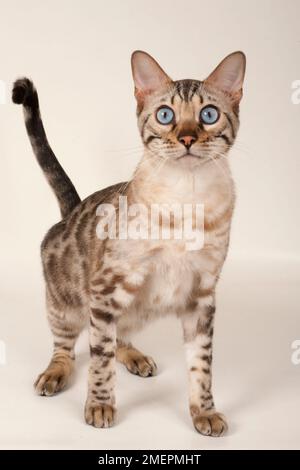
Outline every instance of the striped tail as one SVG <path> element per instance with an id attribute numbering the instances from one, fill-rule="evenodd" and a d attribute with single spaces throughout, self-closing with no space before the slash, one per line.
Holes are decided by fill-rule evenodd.
<path id="1" fill-rule="evenodd" d="M 40 114 L 38 95 L 33 83 L 27 78 L 18 79 L 14 84 L 12 94 L 12 101 L 17 104 L 23 104 L 26 128 L 31 144 L 35 156 L 57 198 L 60 208 L 62 218 L 65 218 L 80 202 L 80 198 L 74 186 L 55 156 L 48 142 Z"/>

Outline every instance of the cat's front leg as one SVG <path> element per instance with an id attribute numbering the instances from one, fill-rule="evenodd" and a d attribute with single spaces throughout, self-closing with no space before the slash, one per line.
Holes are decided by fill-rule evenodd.
<path id="1" fill-rule="evenodd" d="M 116 325 L 117 317 L 113 309 L 105 307 L 105 300 L 101 301 L 93 298 L 90 308 L 90 323 L 89 330 L 90 352 L 90 360 L 88 382 L 88 394 L 85 407 L 85 418 L 87 423 L 96 427 L 103 428 L 109 427 L 114 423 L 115 407 L 115 373 L 116 351 Z"/>
<path id="2" fill-rule="evenodd" d="M 97 427 L 107 428 L 113 425 L 115 413 L 115 390 L 117 335 L 117 321 L 134 300 L 144 281 L 145 271 L 142 266 L 136 269 L 132 266 L 128 266 L 126 270 L 120 266 L 114 268 L 104 267 L 101 272 L 95 274 L 91 280 L 90 295 L 90 326 L 89 330 L 90 344 L 90 361 L 88 385 L 88 394 L 85 407 L 85 418 L 87 423 Z"/>
<path id="3" fill-rule="evenodd" d="M 186 313 L 182 315 L 182 322 L 189 379 L 189 399 L 190 411 L 195 429 L 200 433 L 204 435 L 217 437 L 223 435 L 227 429 L 227 424 L 224 416 L 215 410 L 214 402 L 212 392 L 212 373 L 211 369 L 212 359 L 212 348 L 213 324 L 215 309 L 213 298 L 211 295 L 211 305 L 199 302 L 194 311 Z"/>

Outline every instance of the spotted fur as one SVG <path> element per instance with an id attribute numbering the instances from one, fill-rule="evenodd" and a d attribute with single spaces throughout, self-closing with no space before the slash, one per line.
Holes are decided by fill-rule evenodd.
<path id="1" fill-rule="evenodd" d="M 76 341 L 85 324 L 89 323 L 90 355 L 88 394 L 85 409 L 86 422 L 97 427 L 111 427 L 115 414 L 115 399 L 116 359 L 124 364 L 130 372 L 146 377 L 156 373 L 156 365 L 152 358 L 143 354 L 131 345 L 130 340 L 132 333 L 154 318 L 168 314 L 176 314 L 182 323 L 189 377 L 190 410 L 195 428 L 204 435 L 221 436 L 227 429 L 225 418 L 215 410 L 211 378 L 213 327 L 215 312 L 215 287 L 228 250 L 230 228 L 235 196 L 227 155 L 234 142 L 239 125 L 239 101 L 241 97 L 241 86 L 235 84 L 235 90 L 222 89 L 222 77 L 233 60 L 240 61 L 243 69 L 244 59 L 242 55 L 227 58 L 204 82 L 193 80 L 172 81 L 149 55 L 138 51 L 133 56 L 133 72 L 137 102 L 138 125 L 144 146 L 144 154 L 131 180 L 97 192 L 81 202 L 74 187 L 55 157 L 47 141 L 40 115 L 37 93 L 31 81 L 22 78 L 15 83 L 13 91 L 13 102 L 23 104 L 27 131 L 36 157 L 58 199 L 63 219 L 48 231 L 42 243 L 41 251 L 46 288 L 48 320 L 54 339 L 53 355 L 49 365 L 34 384 L 38 394 L 51 396 L 65 387 L 74 367 Z M 103 202 L 117 205 L 119 195 L 127 195 L 128 204 L 142 203 L 148 206 L 154 203 L 203 203 L 205 207 L 205 247 L 196 251 L 187 251 L 183 240 L 137 240 L 99 239 L 96 234 L 96 209 Z M 208 126 L 199 120 L 200 109 L 209 104 L 219 107 L 220 117 L 216 124 Z M 170 125 L 163 126 L 156 120 L 156 111 L 162 104 L 173 108 L 175 119 Z M 192 153 L 187 151 L 182 142 L 186 135 L 193 138 Z M 149 72 L 151 86 L 143 81 L 145 67 Z"/>

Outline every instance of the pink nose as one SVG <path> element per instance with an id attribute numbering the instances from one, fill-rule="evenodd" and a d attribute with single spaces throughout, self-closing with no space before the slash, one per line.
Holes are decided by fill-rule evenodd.
<path id="1" fill-rule="evenodd" d="M 194 136 L 186 135 L 188 136 L 181 136 L 179 140 L 180 142 L 181 143 L 188 149 L 194 144 L 196 140 Z"/>

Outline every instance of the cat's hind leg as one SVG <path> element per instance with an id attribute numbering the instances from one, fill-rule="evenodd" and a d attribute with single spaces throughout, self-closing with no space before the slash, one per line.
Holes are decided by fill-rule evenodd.
<path id="1" fill-rule="evenodd" d="M 45 371 L 40 374 L 34 384 L 37 394 L 44 396 L 51 396 L 65 388 L 70 377 L 74 369 L 75 356 L 74 351 L 75 344 L 78 337 L 84 326 L 84 321 L 78 310 L 74 308 L 62 311 L 53 305 L 53 302 L 47 301 L 48 317 L 53 337 L 54 344 L 52 356 L 49 364 Z"/>
<path id="2" fill-rule="evenodd" d="M 121 340 L 117 340 L 117 360 L 125 366 L 129 372 L 133 374 L 138 375 L 142 377 L 147 377 L 155 375 L 157 370 L 157 367 L 153 359 L 149 356 L 144 355 L 144 354 L 134 347 L 133 347 L 131 343 L 125 342 Z"/>
<path id="3" fill-rule="evenodd" d="M 149 356 L 144 354 L 133 346 L 130 341 L 133 332 L 136 332 L 140 330 L 144 327 L 146 320 L 144 317 L 143 312 L 138 309 L 132 308 L 119 319 L 117 327 L 117 350 L 116 355 L 117 361 L 124 365 L 130 373 L 143 377 L 147 377 L 155 375 L 157 371 L 157 367 L 155 361 Z"/>

